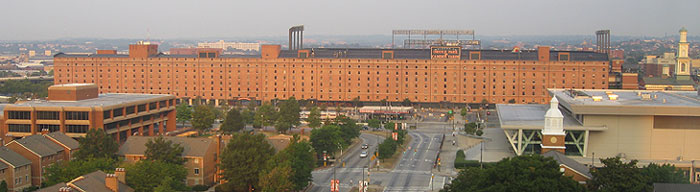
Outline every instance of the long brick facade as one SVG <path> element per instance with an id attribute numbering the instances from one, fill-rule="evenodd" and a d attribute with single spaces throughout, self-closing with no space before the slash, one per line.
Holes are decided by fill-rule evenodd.
<path id="1" fill-rule="evenodd" d="M 130 46 L 130 55 L 106 54 L 81 55 L 60 53 L 55 56 L 55 84 L 78 83 L 94 83 L 99 86 L 100 93 L 127 93 L 172 94 L 179 98 L 195 98 L 199 97 L 218 103 L 246 99 L 261 100 L 284 99 L 293 96 L 298 99 L 311 99 L 323 101 L 350 101 L 357 97 L 362 101 L 402 101 L 407 98 L 413 102 L 432 103 L 442 102 L 463 103 L 479 103 L 485 100 L 491 103 L 546 103 L 548 99 L 547 88 L 607 89 L 609 61 L 606 54 L 575 51 L 550 51 L 548 47 L 518 52 L 507 50 L 472 50 L 462 49 L 458 55 L 444 58 L 437 55 L 430 49 L 322 49 L 280 50 L 279 45 L 263 45 L 260 56 L 240 56 L 199 53 L 195 55 L 176 55 L 154 54 L 154 45 L 137 44 Z"/>

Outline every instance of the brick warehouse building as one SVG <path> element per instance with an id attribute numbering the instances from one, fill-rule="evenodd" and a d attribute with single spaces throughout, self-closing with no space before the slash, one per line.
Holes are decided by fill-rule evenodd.
<path id="1" fill-rule="evenodd" d="M 71 137 L 84 137 L 89 129 L 103 129 L 117 140 L 124 142 L 129 135 L 142 135 L 147 136 L 156 135 L 175 130 L 175 97 L 171 95 L 157 94 L 138 94 L 110 93 L 98 94 L 98 87 L 94 84 L 63 84 L 61 85 L 54 85 L 48 88 L 48 99 L 44 101 L 30 101 L 22 103 L 6 105 L 0 109 L 3 114 L 0 126 L 4 143 L 8 143 L 12 140 L 31 135 L 40 134 L 44 132 L 54 132 L 59 131 Z"/>
<path id="2" fill-rule="evenodd" d="M 547 88 L 607 89 L 609 56 L 600 53 L 576 51 L 551 51 L 548 47 L 514 52 L 510 50 L 472 50 L 446 46 L 427 49 L 356 49 L 312 48 L 297 50 L 281 50 L 279 45 L 262 45 L 261 55 L 246 56 L 238 55 L 221 55 L 217 52 L 200 51 L 197 55 L 167 55 L 158 52 L 157 45 L 144 43 L 130 45 L 129 54 L 58 54 L 54 56 L 55 84 L 76 83 L 96 83 L 100 92 L 166 94 L 172 94 L 179 98 L 202 98 L 217 104 L 242 99 L 262 100 L 283 99 L 293 96 L 298 99 L 311 99 L 323 101 L 350 101 L 358 97 L 362 101 L 401 101 L 407 98 L 414 102 L 429 103 L 445 102 L 460 103 L 479 103 L 486 99 L 489 103 L 546 103 L 548 99 Z"/>

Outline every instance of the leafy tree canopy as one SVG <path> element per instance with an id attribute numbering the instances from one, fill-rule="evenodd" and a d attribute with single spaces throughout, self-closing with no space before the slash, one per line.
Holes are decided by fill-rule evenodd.
<path id="1" fill-rule="evenodd" d="M 648 183 L 649 178 L 642 173 L 642 170 L 637 167 L 637 160 L 632 160 L 627 163 L 622 162 L 619 157 L 614 157 L 612 158 L 600 159 L 604 166 L 596 169 L 592 169 L 591 172 L 593 179 L 588 182 L 589 189 L 593 190 L 606 191 L 651 191 L 651 187 Z"/>
<path id="2" fill-rule="evenodd" d="M 369 119 L 367 122 L 369 127 L 376 128 L 380 128 L 381 126 L 381 121 L 377 119 Z"/>
<path id="3" fill-rule="evenodd" d="M 642 169 L 642 173 L 647 176 L 650 180 L 649 179 L 648 185 L 653 187 L 653 183 L 677 183 L 686 184 L 690 182 L 687 177 L 682 170 L 678 169 L 674 166 L 669 164 L 665 164 L 661 165 L 653 163 L 651 163 Z"/>
<path id="4" fill-rule="evenodd" d="M 115 140 L 115 139 L 103 131 L 103 129 L 89 129 L 87 133 L 85 138 L 78 139 L 79 143 L 79 149 L 81 150 L 76 151 L 75 156 L 77 160 L 86 160 L 92 158 L 114 158 L 115 154 L 118 150 L 119 146 Z"/>
<path id="5" fill-rule="evenodd" d="M 192 118 L 192 108 L 184 102 L 181 103 L 176 106 L 176 121 L 182 123 L 184 126 L 184 123 L 190 121 Z"/>
<path id="6" fill-rule="evenodd" d="M 447 185 L 442 191 L 446 191 L 450 192 L 455 191 L 528 191 L 585 191 L 585 188 L 569 177 L 563 175 L 559 170 L 559 165 L 551 158 L 536 155 L 526 155 L 509 158 L 504 159 L 487 168 L 482 169 L 476 168 L 468 168 L 460 172 L 457 178 L 453 180 L 451 184 Z"/>
<path id="7" fill-rule="evenodd" d="M 321 126 L 321 123 L 320 112 L 319 108 L 314 106 L 314 107 L 311 108 L 308 118 L 307 117 L 308 126 L 312 128 L 317 128 Z"/>
<path id="8" fill-rule="evenodd" d="M 221 131 L 228 134 L 242 130 L 245 126 L 243 119 L 238 109 L 234 108 L 227 112 L 226 118 L 225 118 L 223 123 L 221 126 Z"/>
<path id="9" fill-rule="evenodd" d="M 325 150 L 329 155 L 333 153 L 340 148 L 337 147 L 344 142 L 341 136 L 340 126 L 335 125 L 325 125 L 319 129 L 312 129 L 310 139 L 311 144 L 316 152 L 321 156 Z"/>
<path id="10" fill-rule="evenodd" d="M 294 126 L 299 125 L 300 115 L 300 106 L 298 101 L 293 97 L 288 98 L 290 99 L 283 101 L 279 107 L 279 111 L 277 119 L 275 123 L 275 127 L 278 131 L 282 132 L 286 132 Z"/>
<path id="11" fill-rule="evenodd" d="M 156 137 L 147 141 L 145 155 L 147 159 L 161 161 L 167 163 L 182 164 L 186 161 L 182 158 L 182 154 L 184 150 L 183 146 L 179 144 L 174 143 L 170 140 L 166 140 L 162 137 Z"/>
<path id="12" fill-rule="evenodd" d="M 265 167 L 266 163 L 274 153 L 274 150 L 270 144 L 265 140 L 265 136 L 261 134 L 254 135 L 241 133 L 236 133 L 231 139 L 224 150 L 221 154 L 221 160 L 219 166 L 223 171 L 223 178 L 228 181 L 227 188 L 231 191 L 244 191 L 254 187 L 258 184 L 258 180 L 261 172 Z"/>
<path id="13" fill-rule="evenodd" d="M 55 163 L 51 165 L 45 169 L 45 178 L 46 186 L 51 186 L 63 182 L 68 182 L 78 177 L 95 171 L 100 170 L 104 172 L 112 172 L 116 167 L 118 163 L 115 159 L 111 158 L 106 158 L 93 158 L 82 160 L 64 161 Z"/>
<path id="14" fill-rule="evenodd" d="M 126 166 L 126 183 L 136 191 L 154 191 L 156 187 L 161 186 L 168 177 L 172 178 L 172 182 L 168 181 L 169 186 L 176 191 L 182 191 L 187 190 L 184 181 L 187 175 L 187 171 L 183 165 L 150 160 L 142 160 Z M 168 188 L 164 186 L 159 189 Z"/>
<path id="15" fill-rule="evenodd" d="M 212 127 L 212 126 L 216 118 L 214 113 L 210 108 L 205 105 L 196 105 L 194 111 L 192 115 L 192 124 L 193 128 L 201 133 L 202 132 Z"/>

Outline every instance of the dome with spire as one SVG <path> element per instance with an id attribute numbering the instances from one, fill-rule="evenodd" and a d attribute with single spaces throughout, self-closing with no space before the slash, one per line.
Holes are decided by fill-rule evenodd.
<path id="1" fill-rule="evenodd" d="M 684 27 L 683 27 L 678 31 L 681 32 L 687 32 L 687 29 Z"/>
<path id="2" fill-rule="evenodd" d="M 547 111 L 545 115 L 545 124 L 542 130 L 542 134 L 545 135 L 563 135 L 565 134 L 563 128 L 563 121 L 564 117 L 559 109 L 559 104 L 558 100 L 555 95 L 551 100 L 550 103 L 550 107 Z"/>

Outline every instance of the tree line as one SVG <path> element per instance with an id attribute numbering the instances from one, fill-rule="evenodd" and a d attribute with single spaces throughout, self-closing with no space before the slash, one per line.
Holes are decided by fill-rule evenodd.
<path id="1" fill-rule="evenodd" d="M 601 159 L 604 167 L 592 168 L 591 173 L 593 178 L 584 185 L 580 184 L 560 171 L 559 165 L 554 159 L 535 154 L 502 159 L 504 160 L 495 163 L 491 163 L 483 168 L 475 167 L 469 167 L 461 170 L 456 178 L 441 191 L 449 192 L 466 191 L 610 191 L 614 192 L 621 191 L 653 191 L 653 183 L 690 183 L 683 172 L 672 165 L 666 164 L 661 165 L 652 163 L 641 168 L 637 166 L 637 160 L 632 160 L 626 163 L 621 161 L 619 157 Z"/>

